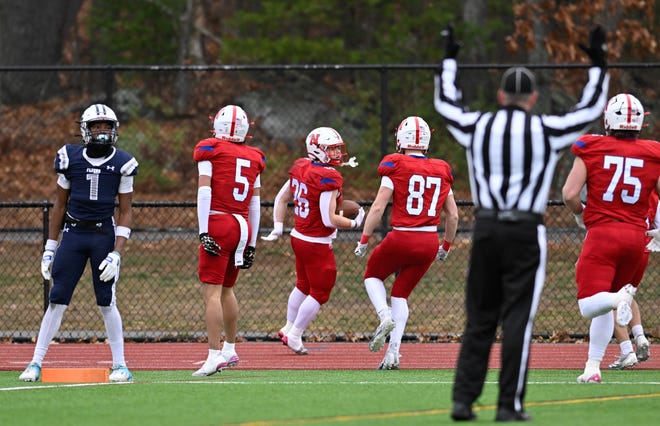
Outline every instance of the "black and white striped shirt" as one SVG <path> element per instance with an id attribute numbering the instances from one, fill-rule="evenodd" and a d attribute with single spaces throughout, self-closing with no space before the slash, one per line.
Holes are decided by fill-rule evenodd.
<path id="1" fill-rule="evenodd" d="M 518 210 L 544 214 L 555 168 L 563 149 L 567 148 L 599 118 L 605 107 L 609 82 L 609 73 L 595 66 L 589 70 L 589 80 L 583 91 L 581 100 L 565 115 L 533 115 L 516 106 L 504 107 L 495 112 L 468 112 L 461 105 L 461 95 L 456 86 L 457 64 L 454 59 L 443 59 L 441 71 L 435 75 L 434 105 L 439 114 L 445 119 L 450 132 L 466 150 L 472 196 L 476 207 L 498 210 Z"/>

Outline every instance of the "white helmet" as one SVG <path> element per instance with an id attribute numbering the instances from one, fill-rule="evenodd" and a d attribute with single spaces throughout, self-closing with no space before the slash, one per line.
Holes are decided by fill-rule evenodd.
<path id="1" fill-rule="evenodd" d="M 104 104 L 94 104 L 87 108 L 83 113 L 80 120 L 80 129 L 83 140 L 86 145 L 90 143 L 103 144 L 113 144 L 117 142 L 119 123 L 117 117 L 113 110 Z M 92 132 L 89 127 L 90 124 L 98 121 L 111 123 L 112 127 L 109 136 L 106 131 L 100 132 Z"/>
<path id="2" fill-rule="evenodd" d="M 421 117 L 415 116 L 410 116 L 403 120 L 397 128 L 396 137 L 396 147 L 398 152 L 404 149 L 416 149 L 425 151 L 428 150 L 431 135 L 431 131 L 427 123 Z"/>
<path id="3" fill-rule="evenodd" d="M 605 130 L 610 131 L 622 130 L 627 131 L 641 131 L 644 118 L 644 109 L 640 101 L 632 95 L 628 94 L 617 94 L 608 101 L 604 114 L 604 124 Z"/>
<path id="4" fill-rule="evenodd" d="M 247 115 L 241 107 L 234 105 L 227 105 L 219 110 L 213 120 L 213 133 L 216 138 L 232 142 L 241 143 L 245 141 L 250 125 Z"/>
<path id="5" fill-rule="evenodd" d="M 309 157 L 325 164 L 336 165 L 342 165 L 347 157 L 345 144 L 337 131 L 329 127 L 320 127 L 311 131 L 306 138 L 306 146 Z M 341 147 L 341 153 L 335 157 L 330 157 L 327 152 L 329 148 L 333 148 L 336 147 Z"/>

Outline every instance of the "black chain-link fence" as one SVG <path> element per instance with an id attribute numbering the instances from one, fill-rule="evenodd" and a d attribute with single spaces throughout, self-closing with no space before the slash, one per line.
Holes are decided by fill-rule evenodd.
<path id="1" fill-rule="evenodd" d="M 192 340 L 205 337 L 201 288 L 197 278 L 197 229 L 195 205 L 197 171 L 191 155 L 195 142 L 209 136 L 210 123 L 207 117 L 229 102 L 242 105 L 253 122 L 250 143 L 263 149 L 269 162 L 262 176 L 262 235 L 272 226 L 272 202 L 293 159 L 304 152 L 304 138 L 313 127 L 332 126 L 339 130 L 351 155 L 358 155 L 359 169 L 343 168 L 345 195 L 368 206 L 378 188 L 376 166 L 381 156 L 394 150 L 393 130 L 407 115 L 421 115 L 434 129 L 430 154 L 450 161 L 455 177 L 454 190 L 458 198 L 469 198 L 464 151 L 454 143 L 432 105 L 433 65 L 327 65 L 279 66 L 160 66 L 0 67 L 1 85 L 26 77 L 45 94 L 56 83 L 60 96 L 48 95 L 24 105 L 5 105 L 0 88 L 0 169 L 3 177 L 0 199 L 0 339 L 31 340 L 37 333 L 48 290 L 39 273 L 49 203 L 25 201 L 53 199 L 54 179 L 52 166 L 55 151 L 65 143 L 75 143 L 79 116 L 90 103 L 103 102 L 113 107 L 121 121 L 119 146 L 136 156 L 141 168 L 135 183 L 134 231 L 124 256 L 117 300 L 123 316 L 127 338 L 138 340 Z M 464 324 L 463 297 L 471 241 L 472 207 L 468 201 L 460 204 L 461 225 L 448 261 L 434 264 L 410 298 L 411 312 L 406 334 L 420 340 L 445 340 L 461 333 Z M 589 322 L 580 317 L 575 298 L 574 267 L 583 237 L 567 208 L 552 202 L 545 219 L 548 225 L 548 263 L 546 284 L 534 331 L 538 336 L 587 335 Z M 271 243 L 259 241 L 254 268 L 241 272 L 236 290 L 241 310 L 239 328 L 242 337 L 254 339 L 272 338 L 285 321 L 286 302 L 295 280 L 293 254 L 287 237 Z M 378 323 L 362 284 L 365 261 L 352 255 L 359 231 L 340 231 L 335 246 L 339 272 L 333 295 L 307 331 L 309 339 L 355 340 L 371 334 Z M 538 77 L 540 95 L 537 110 L 547 112 L 564 111 L 575 102 L 586 79 L 586 65 L 530 65 Z M 660 63 L 611 64 L 612 82 L 609 93 L 628 92 L 638 95 L 650 113 L 643 136 L 660 139 L 659 127 L 654 125 L 660 97 L 654 96 L 660 75 Z M 59 338 L 88 340 L 104 336 L 102 319 L 93 301 L 91 278 L 86 270 L 63 321 Z M 492 109 L 502 69 L 512 64 L 461 64 L 461 84 L 467 104 Z M 652 255 L 638 296 L 648 334 L 659 335 L 658 255 Z M 549 198 L 556 199 L 572 161 L 568 154 L 560 162 Z M 185 202 L 158 202 L 165 200 L 189 200 Z"/>
<path id="2" fill-rule="evenodd" d="M 176 340 L 189 341 L 205 338 L 203 299 L 197 275 L 198 242 L 195 203 L 149 203 L 137 202 L 134 206 L 134 230 L 122 260 L 121 278 L 117 285 L 118 305 L 123 317 L 126 338 L 130 340 Z M 49 283 L 44 283 L 40 273 L 40 263 L 49 203 L 0 203 L 0 251 L 2 258 L 0 273 L 0 337 L 14 341 L 30 340 L 36 336 L 44 308 Z M 459 231 L 447 261 L 435 263 L 410 297 L 410 316 L 405 337 L 421 341 L 448 341 L 461 334 L 464 324 L 464 287 L 471 244 L 472 209 L 471 202 L 459 202 Z M 575 296 L 574 267 L 585 232 L 575 226 L 573 216 L 559 202 L 551 202 L 546 215 L 548 246 L 547 278 L 536 321 L 534 334 L 542 337 L 581 336 L 588 333 L 589 322 L 580 316 Z M 255 266 L 241 272 L 235 289 L 240 305 L 239 335 L 246 339 L 271 339 L 285 322 L 287 298 L 295 283 L 295 259 L 287 235 L 273 242 L 258 241 Z M 353 341 L 369 337 L 379 322 L 361 281 L 367 259 L 354 257 L 353 250 L 361 232 L 341 230 L 334 245 L 338 268 L 337 282 L 331 297 L 306 332 L 306 339 Z M 77 288 L 57 337 L 67 340 L 92 340 L 105 337 L 102 318 L 94 302 L 89 266 Z M 658 287 L 660 256 L 651 254 L 647 272 L 637 297 L 648 332 L 652 335 L 659 319 L 660 303 Z M 263 203 L 262 208 L 262 236 L 270 231 L 273 203 Z M 380 238 L 372 238 L 370 251 Z M 376 233 L 382 237 L 385 228 Z M 360 202 L 368 209 L 369 202 Z"/>

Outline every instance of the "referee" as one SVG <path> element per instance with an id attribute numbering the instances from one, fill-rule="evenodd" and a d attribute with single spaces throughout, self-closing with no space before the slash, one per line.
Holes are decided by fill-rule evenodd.
<path id="1" fill-rule="evenodd" d="M 434 105 L 458 143 L 466 149 L 471 191 L 476 211 L 470 265 L 466 289 L 467 322 L 463 335 L 453 388 L 453 405 L 451 416 L 454 420 L 475 420 L 472 404 L 481 395 L 488 367 L 489 355 L 499 321 L 502 325 L 502 360 L 496 421 L 526 421 L 532 419 L 523 407 L 525 393 L 533 323 L 545 278 L 546 252 L 546 232 L 543 219 L 553 174 L 562 150 L 570 146 L 602 114 L 607 98 L 609 75 L 606 70 L 604 29 L 597 27 L 590 33 L 590 46 L 580 45 L 593 62 L 581 100 L 565 115 L 535 115 L 530 113 L 537 99 L 535 76 L 525 67 L 513 67 L 504 72 L 497 95 L 500 109 L 495 112 L 469 112 L 461 106 L 461 92 L 456 88 L 457 64 L 455 59 L 460 47 L 454 38 L 451 24 L 443 33 L 447 39 L 445 56 L 435 77 Z"/>

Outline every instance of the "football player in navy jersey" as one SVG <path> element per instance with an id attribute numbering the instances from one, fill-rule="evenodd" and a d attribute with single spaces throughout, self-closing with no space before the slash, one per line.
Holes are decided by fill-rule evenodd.
<path id="1" fill-rule="evenodd" d="M 63 316 L 87 263 L 91 264 L 95 298 L 103 317 L 114 364 L 108 378 L 113 382 L 131 382 L 133 378 L 125 363 L 122 319 L 116 305 L 116 289 L 122 250 L 130 236 L 132 217 L 133 177 L 138 173 L 138 163 L 131 154 L 116 148 L 119 123 L 113 110 L 102 104 L 94 104 L 83 112 L 80 122 L 83 144 L 67 144 L 58 150 L 55 158 L 54 169 L 58 176 L 56 198 L 50 217 L 48 238 L 42 258 L 41 271 L 44 279 L 52 281 L 48 307 L 43 317 L 32 361 L 20 376 L 20 380 L 28 382 L 40 381 L 41 375 L 41 365 L 51 341 L 59 329 Z M 120 204 L 116 222 L 114 216 L 116 198 Z M 58 245 L 60 230 L 63 236 Z"/>

